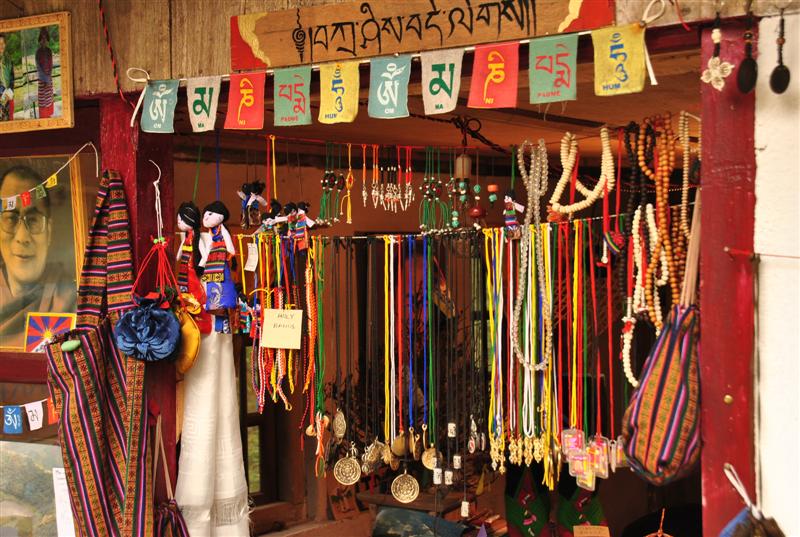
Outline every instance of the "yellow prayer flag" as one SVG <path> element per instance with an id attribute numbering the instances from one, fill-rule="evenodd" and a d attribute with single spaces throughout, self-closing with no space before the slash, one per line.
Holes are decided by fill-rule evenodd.
<path id="1" fill-rule="evenodd" d="M 595 94 L 599 96 L 618 95 L 641 92 L 644 87 L 646 66 L 645 61 L 645 28 L 636 23 L 630 25 L 602 28 L 591 32 L 594 50 Z"/>
<path id="2" fill-rule="evenodd" d="M 319 122 L 324 124 L 347 123 L 354 121 L 358 112 L 359 84 L 359 63 L 357 60 L 324 64 L 320 66 L 320 100 Z"/>
<path id="3" fill-rule="evenodd" d="M 45 186 L 48 188 L 54 188 L 57 184 L 57 177 L 54 173 L 53 175 L 49 176 L 45 182 Z"/>

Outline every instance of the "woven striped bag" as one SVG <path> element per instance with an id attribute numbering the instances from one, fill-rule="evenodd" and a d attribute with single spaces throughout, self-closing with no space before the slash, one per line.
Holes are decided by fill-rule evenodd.
<path id="1" fill-rule="evenodd" d="M 699 253 L 700 215 L 700 197 L 698 191 L 693 218 L 686 268 L 680 302 L 673 306 L 661 332 L 644 365 L 639 387 L 633 395 L 623 418 L 623 433 L 627 458 L 633 470 L 651 484 L 663 485 L 686 475 L 693 467 L 700 455 L 700 389 L 698 355 L 698 346 L 700 322 L 699 311 L 694 305 Z"/>
<path id="2" fill-rule="evenodd" d="M 153 530 L 152 487 L 148 486 L 151 472 L 147 447 L 146 400 L 144 390 L 145 364 L 120 353 L 114 342 L 112 327 L 122 313 L 131 308 L 132 264 L 127 207 L 121 179 L 115 172 L 106 172 L 100 182 L 93 221 L 89 232 L 79 284 L 77 329 L 56 337 L 46 350 L 48 361 L 48 386 L 58 414 L 59 436 L 76 532 L 78 536 L 151 537 Z"/>

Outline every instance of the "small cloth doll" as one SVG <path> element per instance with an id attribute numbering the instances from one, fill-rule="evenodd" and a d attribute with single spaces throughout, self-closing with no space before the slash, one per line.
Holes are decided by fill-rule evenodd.
<path id="1" fill-rule="evenodd" d="M 261 219 L 261 225 L 258 231 L 261 233 L 268 233 L 272 234 L 275 230 L 276 223 L 277 224 L 285 221 L 285 217 L 280 216 L 282 205 L 277 200 L 273 199 L 270 203 L 270 210 L 262 214 Z"/>
<path id="2" fill-rule="evenodd" d="M 293 234 L 295 248 L 300 251 L 303 251 L 307 250 L 309 244 L 308 237 L 308 232 L 315 224 L 314 220 L 307 216 L 307 212 L 310 207 L 308 202 L 302 201 L 297 204 L 297 209 L 295 217 L 294 233 Z"/>
<path id="3" fill-rule="evenodd" d="M 515 238 L 519 236 L 520 232 L 516 212 L 522 213 L 525 211 L 525 207 L 514 200 L 515 194 L 513 190 L 509 190 L 504 197 L 504 208 L 503 212 L 504 220 L 504 226 L 511 236 Z"/>
<path id="4" fill-rule="evenodd" d="M 182 294 L 187 305 L 187 309 L 195 318 L 201 333 L 209 333 L 211 328 L 210 316 L 202 309 L 206 302 L 206 295 L 199 278 L 203 275 L 204 268 L 200 265 L 206 245 L 200 239 L 201 218 L 199 210 L 193 202 L 184 202 L 179 207 L 177 217 L 177 226 L 181 233 L 181 245 L 177 255 L 178 264 L 177 279 L 179 290 Z"/>
<path id="5" fill-rule="evenodd" d="M 230 261 L 235 254 L 233 242 L 229 233 L 224 224 L 230 215 L 222 201 L 215 201 L 204 208 L 202 224 L 208 231 L 202 234 L 202 239 L 205 244 L 204 255 L 199 264 L 204 268 L 202 280 L 206 285 L 206 311 L 218 315 L 224 315 L 228 309 L 237 308 L 237 294 L 234 282 L 232 278 Z"/>
<path id="6" fill-rule="evenodd" d="M 297 206 L 294 202 L 290 202 L 283 206 L 283 215 L 287 224 L 286 226 L 281 226 L 279 233 L 282 237 L 293 238 L 296 225 L 297 215 Z"/>
<path id="7" fill-rule="evenodd" d="M 246 229 L 257 224 L 259 217 L 260 208 L 267 205 L 266 200 L 261 196 L 265 187 L 264 183 L 257 181 L 250 183 L 244 183 L 241 188 L 237 193 L 241 200 L 241 225 L 242 229 Z"/>

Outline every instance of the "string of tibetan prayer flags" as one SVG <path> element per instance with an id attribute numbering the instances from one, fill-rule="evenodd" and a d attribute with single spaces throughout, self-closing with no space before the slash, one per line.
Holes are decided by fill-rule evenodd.
<path id="1" fill-rule="evenodd" d="M 604 96 L 643 92 L 646 72 L 651 69 L 648 62 L 644 28 L 637 24 L 593 30 L 595 95 Z M 577 100 L 577 62 L 578 34 L 572 33 L 536 38 L 529 41 L 529 103 L 540 104 Z M 519 63 L 519 41 L 479 45 L 475 47 L 467 106 L 471 108 L 515 108 L 518 101 Z M 408 117 L 409 83 L 413 66 L 411 54 L 370 58 L 369 118 L 394 119 Z M 464 48 L 420 52 L 422 99 L 426 115 L 444 114 L 455 110 L 460 90 Z M 318 120 L 322 124 L 352 123 L 358 115 L 360 82 L 359 59 L 320 64 L 319 69 L 320 98 Z M 311 125 L 311 65 L 274 69 L 274 126 Z M 231 74 L 224 129 L 259 130 L 264 127 L 266 70 Z M 131 79 L 145 84 L 131 124 L 141 107 L 141 127 L 144 132 L 172 133 L 180 80 Z M 189 117 L 194 133 L 214 130 L 222 76 L 211 76 L 186 79 Z M 656 84 L 651 70 L 651 82 Z"/>
<path id="2" fill-rule="evenodd" d="M 2 409 L 3 423 L 3 433 L 11 435 L 20 435 L 24 432 L 23 428 L 24 418 L 27 418 L 28 427 L 27 431 L 35 431 L 40 429 L 45 425 L 51 425 L 57 423 L 57 416 L 53 401 L 49 398 L 37 400 L 22 404 L 14 404 L 0 405 Z"/>

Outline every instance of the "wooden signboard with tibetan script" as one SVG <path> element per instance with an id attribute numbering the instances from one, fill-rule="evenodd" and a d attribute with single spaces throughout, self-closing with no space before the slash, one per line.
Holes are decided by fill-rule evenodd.
<path id="1" fill-rule="evenodd" d="M 457 47 L 599 28 L 614 24 L 614 3 L 606 0 L 503 0 L 489 1 L 467 0 L 401 0 L 380 1 L 372 0 L 292 9 L 273 12 L 239 15 L 231 18 L 231 66 L 233 71 L 241 71 L 352 59 Z"/>

